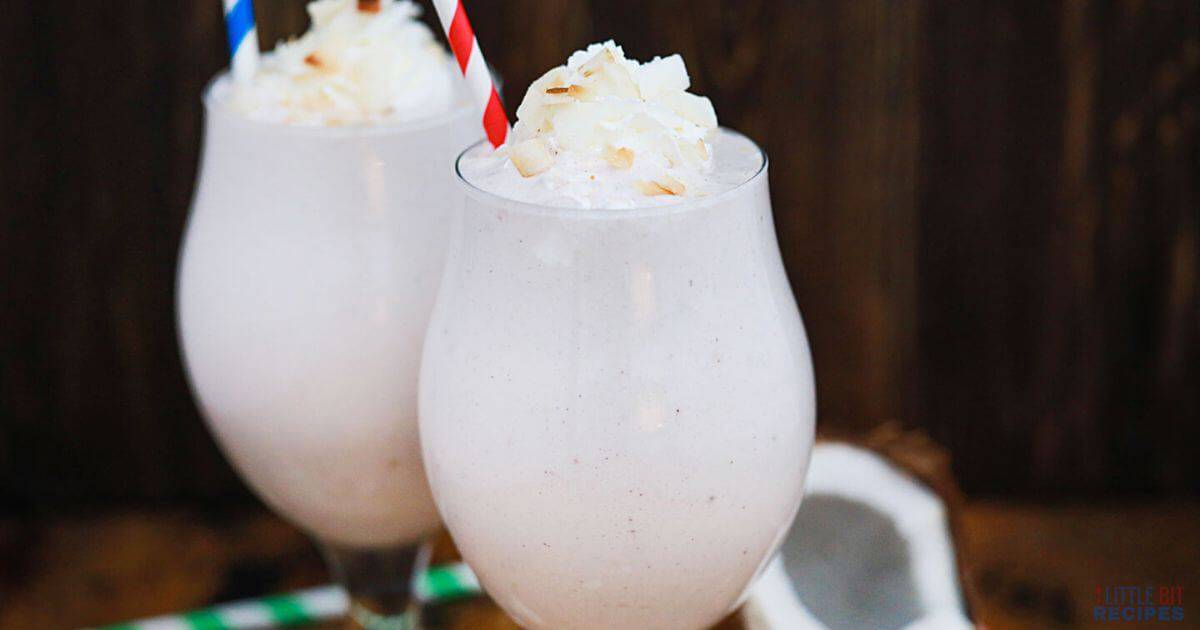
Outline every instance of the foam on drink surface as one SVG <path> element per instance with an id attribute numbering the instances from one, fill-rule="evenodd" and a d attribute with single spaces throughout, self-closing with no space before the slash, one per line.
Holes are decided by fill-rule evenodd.
<path id="1" fill-rule="evenodd" d="M 421 10 L 410 0 L 318 0 L 307 5 L 312 27 L 301 38 L 279 43 L 274 51 L 264 55 L 257 71 L 250 81 L 234 83 L 226 94 L 231 108 L 250 118 L 261 121 L 314 126 L 401 123 L 445 113 L 465 103 L 452 58 L 425 24 L 417 19 Z"/>
<path id="2" fill-rule="evenodd" d="M 517 111 L 518 121 L 506 144 L 493 152 L 489 147 L 478 147 L 460 162 L 461 173 L 472 185 L 505 197 L 552 206 L 616 209 L 664 205 L 715 194 L 732 188 L 752 177 L 762 165 L 761 152 L 747 138 L 719 130 L 716 113 L 709 99 L 690 93 L 690 77 L 679 54 L 642 63 L 627 58 L 621 47 L 611 41 L 595 44 L 570 56 L 566 64 L 550 70 L 531 85 Z"/>

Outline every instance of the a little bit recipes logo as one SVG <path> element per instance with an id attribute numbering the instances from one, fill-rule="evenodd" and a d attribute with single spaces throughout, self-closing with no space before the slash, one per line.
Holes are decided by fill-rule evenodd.
<path id="1" fill-rule="evenodd" d="M 1096 587 L 1096 597 L 1093 609 L 1093 620 L 1097 622 L 1184 622 L 1183 586 L 1150 586 L 1120 585 L 1114 586 Z"/>

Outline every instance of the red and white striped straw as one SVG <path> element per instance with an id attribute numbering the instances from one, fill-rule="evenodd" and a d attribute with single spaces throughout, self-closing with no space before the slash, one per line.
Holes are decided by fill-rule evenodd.
<path id="1" fill-rule="evenodd" d="M 482 124 L 488 139 L 495 148 L 504 143 L 509 131 L 509 122 L 476 37 L 460 0 L 433 0 L 433 4 L 447 36 L 452 52 L 457 60 L 473 99 L 482 109 Z"/>

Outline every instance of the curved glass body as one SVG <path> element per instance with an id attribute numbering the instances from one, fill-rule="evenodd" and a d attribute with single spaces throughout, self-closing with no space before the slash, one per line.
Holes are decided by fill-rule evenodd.
<path id="1" fill-rule="evenodd" d="M 179 331 L 190 381 L 214 435 L 240 474 L 272 508 L 329 545 L 360 549 L 412 544 L 440 525 L 421 466 L 416 422 L 417 378 L 423 338 L 444 261 L 454 186 L 451 161 L 462 146 L 481 137 L 470 107 L 408 126 L 313 128 L 252 122 L 227 109 L 217 93 L 224 83 L 219 78 L 205 94 L 206 124 L 201 169 L 181 255 L 178 277 Z"/>
<path id="2" fill-rule="evenodd" d="M 421 379 L 421 437 L 426 466 L 438 506 L 459 547 L 491 596 L 527 628 L 702 628 L 729 613 L 774 552 L 797 511 L 814 434 L 815 399 L 809 347 L 781 262 L 773 226 L 764 157 L 764 168 L 748 182 L 724 194 L 665 207 L 615 211 L 550 208 L 499 198 L 460 180 L 464 209 L 451 241 L 450 255 L 426 344 Z"/>

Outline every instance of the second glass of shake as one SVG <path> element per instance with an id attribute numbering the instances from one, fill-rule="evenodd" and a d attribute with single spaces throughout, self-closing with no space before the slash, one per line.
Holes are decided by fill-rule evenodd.
<path id="1" fill-rule="evenodd" d="M 440 524 L 420 459 L 417 430 L 417 379 L 423 339 L 443 265 L 454 189 L 450 165 L 460 148 L 482 137 L 474 109 L 463 96 L 452 58 L 419 20 L 412 2 L 321 0 L 308 6 L 313 27 L 301 38 L 278 45 L 247 81 L 219 75 L 204 94 L 206 116 L 203 158 L 178 272 L 179 332 L 191 385 L 215 436 L 237 471 L 267 504 L 316 538 L 351 597 L 353 618 L 365 626 L 412 627 L 410 578 L 422 563 L 421 544 Z"/>

